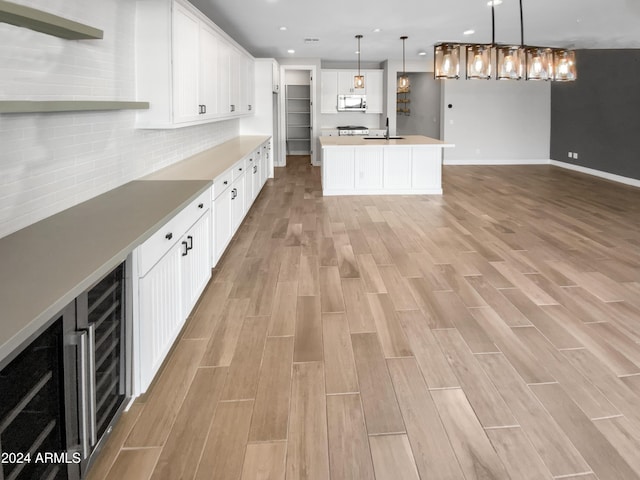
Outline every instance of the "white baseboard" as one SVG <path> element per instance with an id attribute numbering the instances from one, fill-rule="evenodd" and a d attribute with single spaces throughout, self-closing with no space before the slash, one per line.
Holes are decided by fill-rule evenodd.
<path id="1" fill-rule="evenodd" d="M 499 160 L 481 159 L 457 159 L 449 160 L 445 159 L 443 162 L 444 165 L 545 165 L 549 164 L 549 159 L 503 159 Z"/>
<path id="2" fill-rule="evenodd" d="M 440 188 L 434 188 L 432 189 L 357 189 L 359 190 L 351 189 L 322 189 L 323 196 L 341 196 L 374 195 L 442 195 L 444 191 Z"/>
<path id="3" fill-rule="evenodd" d="M 585 167 L 555 160 L 549 160 L 550 164 L 558 167 L 579 172 L 598 177 L 616 182 L 636 187 L 640 187 L 640 180 L 622 176 Z"/>

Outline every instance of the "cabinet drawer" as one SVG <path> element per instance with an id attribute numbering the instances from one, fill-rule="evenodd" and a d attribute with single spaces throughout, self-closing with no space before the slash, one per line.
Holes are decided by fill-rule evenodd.
<path id="1" fill-rule="evenodd" d="M 256 154 L 256 152 L 253 152 L 245 158 L 245 167 L 244 171 L 246 172 L 250 172 L 253 170 L 253 166 L 257 163 L 259 158 Z"/>
<path id="2" fill-rule="evenodd" d="M 232 180 L 235 180 L 244 174 L 245 171 L 247 170 L 245 166 L 245 160 L 248 164 L 248 159 L 243 159 L 235 164 L 232 171 Z"/>
<path id="3" fill-rule="evenodd" d="M 141 277 L 145 276 L 148 272 L 180 239 L 189 228 L 206 212 L 211 208 L 211 192 L 208 188 L 203 193 L 169 221 L 141 245 L 137 248 L 138 264 L 138 270 L 137 275 Z"/>
<path id="4" fill-rule="evenodd" d="M 212 197 L 216 198 L 222 193 L 230 186 L 232 182 L 232 178 L 233 170 L 228 170 L 222 174 L 217 177 L 214 181 L 212 189 Z"/>

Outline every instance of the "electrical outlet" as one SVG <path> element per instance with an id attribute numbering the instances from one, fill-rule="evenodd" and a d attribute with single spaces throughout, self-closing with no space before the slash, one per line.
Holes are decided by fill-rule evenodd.
<path id="1" fill-rule="evenodd" d="M 573 152 L 569 151 L 568 154 L 568 158 L 573 158 Z"/>
<path id="2" fill-rule="evenodd" d="M 575 152 L 573 154 L 573 159 L 578 159 L 578 154 L 579 153 Z"/>

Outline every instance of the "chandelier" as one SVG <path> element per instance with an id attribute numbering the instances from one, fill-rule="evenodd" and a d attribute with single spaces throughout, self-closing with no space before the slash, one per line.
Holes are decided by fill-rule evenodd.
<path id="1" fill-rule="evenodd" d="M 520 12 L 520 28 L 521 36 L 519 45 L 495 44 L 495 17 L 494 2 L 490 1 L 492 21 L 492 42 L 487 44 L 474 44 L 450 42 L 439 43 L 434 46 L 434 79 L 460 79 L 461 52 L 464 48 L 466 56 L 465 79 L 491 79 L 494 75 L 497 80 L 519 80 L 523 78 L 530 80 L 575 81 L 577 77 L 575 51 L 566 49 L 524 45 L 523 15 L 522 0 L 519 0 Z M 496 66 L 494 71 L 493 66 L 494 58 Z"/>

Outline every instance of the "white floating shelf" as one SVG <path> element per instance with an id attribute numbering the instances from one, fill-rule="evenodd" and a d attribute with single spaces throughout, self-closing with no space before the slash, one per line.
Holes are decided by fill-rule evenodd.
<path id="1" fill-rule="evenodd" d="M 86 111 L 102 111 L 115 110 L 138 109 L 149 109 L 149 102 L 121 101 L 28 101 L 0 101 L 0 113 L 46 113 L 63 112 Z"/>
<path id="2" fill-rule="evenodd" d="M 49 13 L 3 0 L 0 0 L 0 22 L 8 23 L 17 26 L 22 27 L 61 38 L 70 40 L 85 39 L 102 39 L 104 34 L 102 30 Z"/>

